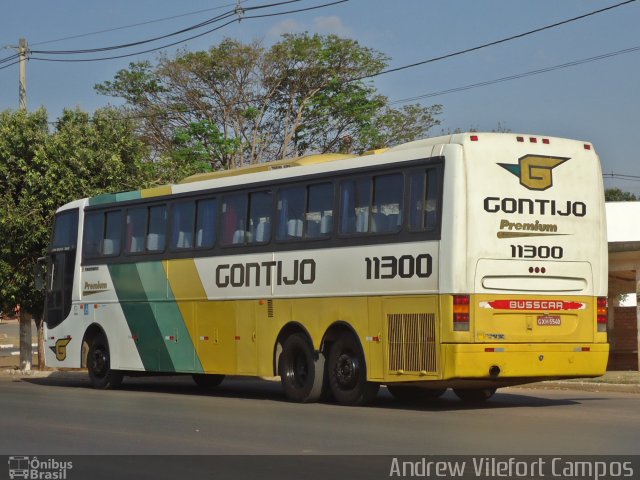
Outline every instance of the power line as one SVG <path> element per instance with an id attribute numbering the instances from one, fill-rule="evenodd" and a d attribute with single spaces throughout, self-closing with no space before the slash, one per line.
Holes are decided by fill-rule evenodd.
<path id="1" fill-rule="evenodd" d="M 20 60 L 17 60 L 13 62 L 6 65 L 0 66 L 0 70 L 2 70 L 6 68 L 10 67 L 19 63 L 20 63 Z"/>
<path id="2" fill-rule="evenodd" d="M 603 177 L 605 178 L 616 179 L 632 181 L 640 181 L 640 176 L 624 174 L 610 173 L 603 173 Z"/>
<path id="3" fill-rule="evenodd" d="M 19 54 L 15 53 L 17 54 L 10 55 L 10 56 L 0 60 L 0 64 L 12 61 L 19 57 Z M 6 47 L 9 48 L 11 47 Z"/>
<path id="4" fill-rule="evenodd" d="M 37 54 L 57 55 L 80 54 L 95 53 L 120 49 L 132 47 L 150 43 L 167 38 L 189 32 L 236 15 L 236 10 L 234 9 L 227 12 L 191 26 L 163 35 L 147 39 L 129 43 L 97 48 L 69 50 L 32 50 L 32 53 Z M 244 9 L 245 10 L 255 10 L 286 4 L 299 2 L 303 0 L 289 0 L 281 2 L 257 6 Z"/>
<path id="5" fill-rule="evenodd" d="M 199 14 L 224 9 L 222 8 L 232 7 L 237 4 L 231 4 L 227 4 L 217 7 L 209 8 L 166 17 L 146 21 L 122 26 L 99 30 L 91 32 L 63 37 L 55 39 L 32 43 L 32 46 L 49 44 L 74 39 L 97 35 L 151 24 Z M 240 3 L 244 3 L 248 0 L 240 0 Z"/>
<path id="6" fill-rule="evenodd" d="M 406 65 L 385 70 L 377 73 L 364 76 L 355 79 L 351 81 L 361 80 L 399 71 L 447 59 L 507 42 L 547 30 L 592 16 L 635 2 L 637 0 L 627 0 L 620 3 L 565 20 L 529 31 L 480 45 L 444 55 L 421 61 Z"/>
<path id="7" fill-rule="evenodd" d="M 635 52 L 640 50 L 640 46 L 629 48 L 570 62 L 521 73 L 495 79 L 462 86 L 439 91 L 393 101 L 390 105 L 413 102 L 415 101 L 458 92 L 518 79 L 526 77 L 554 71 L 608 58 L 619 55 Z"/>
<path id="8" fill-rule="evenodd" d="M 225 27 L 242 19 L 236 17 L 234 19 L 214 28 L 190 37 L 158 47 L 133 53 L 114 56 L 96 58 L 80 59 L 67 58 L 59 59 L 55 59 L 39 57 L 31 57 L 32 60 L 55 62 L 87 62 L 109 60 L 129 57 L 152 52 L 177 45 L 203 36 Z M 264 18 L 268 16 L 278 16 L 318 9 L 342 3 L 348 2 L 350 0 L 338 0 L 336 1 L 316 6 L 281 12 L 270 14 L 247 16 L 243 16 L 242 20 L 248 19 Z M 251 7 L 251 10 L 281 5 L 283 4 L 301 1 L 302 0 L 288 0 L 290 1 L 274 4 Z M 109 50 L 117 48 L 126 48 L 135 44 L 130 44 L 121 46 L 107 47 L 100 49 L 94 49 L 94 51 L 100 51 Z M 236 14 L 235 10 L 226 14 L 220 15 L 216 21 L 220 21 Z M 177 34 L 176 32 L 151 40 L 134 43 L 136 44 L 146 43 Z M 57 54 L 61 52 L 39 51 L 35 51 L 32 53 L 48 54 L 53 53 Z M 90 51 L 69 51 L 66 53 L 87 53 Z M 184 29 L 180 33 L 194 29 L 193 27 L 188 29 Z M 202 22 L 205 24 L 212 22 Z M 199 28 L 203 25 L 201 25 L 195 28 Z M 250 9 L 243 9 L 246 11 Z"/>

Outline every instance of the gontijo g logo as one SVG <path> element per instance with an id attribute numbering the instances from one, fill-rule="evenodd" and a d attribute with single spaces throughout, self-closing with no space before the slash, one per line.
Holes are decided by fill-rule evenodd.
<path id="1" fill-rule="evenodd" d="M 567 157 L 556 157 L 536 155 L 527 155 L 522 157 L 518 160 L 518 164 L 513 164 L 497 163 L 511 173 L 520 178 L 520 184 L 529 189 L 541 191 L 548 189 L 553 185 L 552 176 L 552 169 L 570 159 Z"/>

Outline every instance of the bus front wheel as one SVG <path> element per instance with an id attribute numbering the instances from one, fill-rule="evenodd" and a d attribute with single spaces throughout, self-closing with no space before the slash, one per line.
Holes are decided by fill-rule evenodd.
<path id="1" fill-rule="evenodd" d="M 104 334 L 100 333 L 94 337 L 90 344 L 87 359 L 87 366 L 90 382 L 93 388 L 100 389 L 113 389 L 119 387 L 122 382 L 123 378 L 122 372 L 117 371 L 110 369 L 110 354 L 107 340 Z"/>
<path id="2" fill-rule="evenodd" d="M 309 403 L 318 401 L 323 392 L 324 374 L 324 355 L 320 352 L 316 353 L 305 335 L 298 333 L 290 335 L 285 341 L 279 360 L 278 367 L 282 385 L 287 398 L 296 402 Z"/>
<path id="3" fill-rule="evenodd" d="M 379 383 L 367 382 L 367 373 L 364 355 L 357 339 L 351 333 L 342 333 L 331 346 L 329 353 L 328 365 L 329 383 L 333 395 L 338 402 L 345 405 L 362 405 L 372 402 L 375 398 L 379 389 Z"/>
<path id="4" fill-rule="evenodd" d="M 477 403 L 486 401 L 494 395 L 497 389 L 495 388 L 454 388 L 453 390 L 456 395 L 463 401 L 473 403 Z"/>

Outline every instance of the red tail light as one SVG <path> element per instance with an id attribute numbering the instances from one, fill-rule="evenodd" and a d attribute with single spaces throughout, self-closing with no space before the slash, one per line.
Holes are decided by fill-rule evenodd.
<path id="1" fill-rule="evenodd" d="M 453 331 L 469 331 L 470 311 L 470 295 L 453 295 Z"/>
<path id="2" fill-rule="evenodd" d="M 608 302 L 607 297 L 597 297 L 597 328 L 598 332 L 607 332 L 608 314 Z"/>

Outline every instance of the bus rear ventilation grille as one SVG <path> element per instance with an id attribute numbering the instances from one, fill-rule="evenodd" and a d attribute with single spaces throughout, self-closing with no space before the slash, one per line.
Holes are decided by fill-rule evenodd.
<path id="1" fill-rule="evenodd" d="M 435 313 L 418 313 L 414 314 L 387 314 L 389 347 L 389 371 L 420 372 L 437 372 L 436 363 Z"/>
<path id="2" fill-rule="evenodd" d="M 268 318 L 272 318 L 274 317 L 274 313 L 273 300 L 269 299 L 268 301 L 267 299 L 267 310 Z"/>

